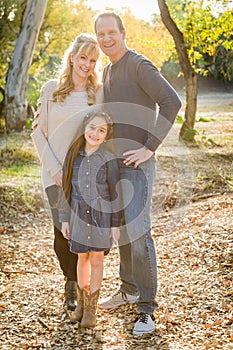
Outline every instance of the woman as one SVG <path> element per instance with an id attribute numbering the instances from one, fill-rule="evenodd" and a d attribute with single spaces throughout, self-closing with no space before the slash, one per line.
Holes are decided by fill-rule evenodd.
<path id="1" fill-rule="evenodd" d="M 96 41 L 90 34 L 80 34 L 66 51 L 64 57 L 62 70 L 57 80 L 49 80 L 42 88 L 40 97 L 38 101 L 38 109 L 35 115 L 32 137 L 42 165 L 42 178 L 43 186 L 46 192 L 51 209 L 54 227 L 54 248 L 64 275 L 66 279 L 65 290 L 67 309 L 74 310 L 76 306 L 77 292 L 76 275 L 77 255 L 70 252 L 68 241 L 63 236 L 61 232 L 61 225 L 58 219 L 58 209 L 57 209 L 59 190 L 62 184 L 62 168 L 64 159 L 68 149 L 74 138 L 76 131 L 83 119 L 88 107 L 101 101 L 101 91 L 100 86 L 95 68 L 100 52 Z"/>

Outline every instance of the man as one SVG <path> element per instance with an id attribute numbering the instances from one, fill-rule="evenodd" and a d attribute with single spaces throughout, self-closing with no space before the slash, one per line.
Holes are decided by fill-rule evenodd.
<path id="1" fill-rule="evenodd" d="M 119 162 L 123 191 L 125 225 L 121 233 L 121 239 L 119 243 L 120 255 L 120 275 L 122 283 L 119 292 L 101 302 L 99 307 L 107 309 L 114 308 L 124 304 L 137 302 L 139 316 L 134 326 L 134 335 L 141 335 L 153 332 L 155 328 L 153 312 L 158 307 L 155 300 L 157 289 L 157 269 L 154 243 L 151 235 L 150 218 L 150 211 L 155 167 L 154 158 L 154 153 L 169 131 L 181 106 L 181 102 L 175 91 L 161 75 L 153 64 L 143 56 L 128 48 L 125 41 L 126 37 L 126 31 L 121 18 L 113 12 L 104 12 L 97 17 L 95 23 L 95 30 L 100 48 L 109 58 L 110 62 L 105 68 L 103 74 L 104 101 L 115 117 L 115 134 L 117 157 L 122 159 Z M 159 112 L 156 117 L 156 104 L 159 108 Z"/>

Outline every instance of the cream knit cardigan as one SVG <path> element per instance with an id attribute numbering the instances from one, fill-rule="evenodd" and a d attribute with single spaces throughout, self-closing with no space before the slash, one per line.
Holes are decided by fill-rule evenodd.
<path id="1" fill-rule="evenodd" d="M 86 113 L 96 107 L 92 106 L 90 108 L 87 104 L 87 94 L 85 91 L 79 92 L 71 92 L 64 102 L 52 102 L 52 95 L 58 86 L 58 80 L 50 80 L 42 87 L 40 97 L 38 101 L 38 108 L 35 114 L 35 120 L 33 124 L 34 131 L 31 135 L 35 146 L 37 150 L 42 167 L 42 182 L 44 189 L 55 184 L 53 176 L 61 170 L 63 165 L 64 160 L 69 147 L 75 138 L 78 129 Z M 97 104 L 101 103 L 103 99 L 102 88 L 97 92 Z"/>

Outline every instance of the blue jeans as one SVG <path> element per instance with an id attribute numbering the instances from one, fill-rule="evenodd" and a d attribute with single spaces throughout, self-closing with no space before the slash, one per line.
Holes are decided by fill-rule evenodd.
<path id="1" fill-rule="evenodd" d="M 124 209 L 124 215 L 125 225 L 122 226 L 121 233 L 121 237 L 119 242 L 120 258 L 120 277 L 122 282 L 121 286 L 121 290 L 128 294 L 135 295 L 139 295 L 137 307 L 139 312 L 152 313 L 158 306 L 155 300 L 157 289 L 157 269 L 156 256 L 154 244 L 151 234 L 151 229 L 150 214 L 152 194 L 153 185 L 155 177 L 155 163 L 153 158 L 141 165 L 140 169 L 135 169 L 132 167 L 120 168 L 121 179 L 123 197 L 123 200 L 126 205 Z"/>

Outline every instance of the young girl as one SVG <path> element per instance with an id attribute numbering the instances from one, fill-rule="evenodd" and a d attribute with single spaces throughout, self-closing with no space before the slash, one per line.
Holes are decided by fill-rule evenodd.
<path id="1" fill-rule="evenodd" d="M 59 218 L 62 223 L 62 233 L 64 237 L 70 241 L 70 251 L 78 254 L 77 272 L 78 288 L 78 304 L 74 312 L 72 312 L 70 318 L 71 322 L 81 321 L 81 327 L 94 327 L 96 324 L 96 311 L 100 288 L 102 284 L 104 252 L 108 250 L 111 246 L 113 241 L 118 240 L 120 233 L 119 229 L 121 217 L 120 207 L 121 203 L 120 187 L 116 186 L 119 180 L 119 172 L 117 161 L 114 156 L 105 146 L 105 141 L 110 137 L 112 130 L 112 120 L 106 112 L 92 111 L 84 117 L 82 129 L 80 135 L 70 148 L 67 155 L 64 165 L 63 188 L 64 194 L 59 213 Z"/>

